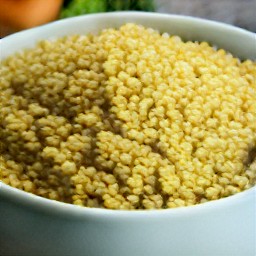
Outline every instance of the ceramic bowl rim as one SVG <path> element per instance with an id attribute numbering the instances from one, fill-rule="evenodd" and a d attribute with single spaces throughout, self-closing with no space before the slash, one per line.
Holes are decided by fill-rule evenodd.
<path id="1" fill-rule="evenodd" d="M 196 205 L 176 208 L 166 209 L 142 210 L 116 210 L 97 208 L 87 208 L 48 199 L 23 191 L 5 184 L 0 179 L 0 194 L 14 203 L 20 203 L 27 206 L 49 212 L 60 214 L 70 214 L 76 216 L 95 216 L 109 218 L 138 218 L 151 217 L 171 215 L 174 216 L 180 215 L 195 214 L 202 211 L 210 211 L 215 208 L 227 207 L 230 205 L 238 203 L 247 198 L 256 196 L 256 186 L 244 191 L 228 197 L 219 199 Z M 231 25 L 216 21 L 209 20 L 201 18 L 189 16 L 172 14 L 152 13 L 128 11 L 123 12 L 114 12 L 106 13 L 88 14 L 56 21 L 34 28 L 25 30 L 6 37 L 1 39 L 0 44 L 4 43 L 8 44 L 8 42 L 18 39 L 28 33 L 36 31 L 42 33 L 54 26 L 64 26 L 70 22 L 79 21 L 93 17 L 113 17 L 123 15 L 132 15 L 151 18 L 164 17 L 168 19 L 174 19 L 192 22 L 202 22 L 207 25 L 216 27 L 222 30 L 233 30 L 242 35 L 246 35 L 252 37 L 256 37 L 255 33 Z"/>

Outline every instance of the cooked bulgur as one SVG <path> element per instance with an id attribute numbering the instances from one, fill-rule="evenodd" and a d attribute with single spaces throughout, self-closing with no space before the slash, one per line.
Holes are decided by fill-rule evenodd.
<path id="1" fill-rule="evenodd" d="M 53 41 L 41 41 L 35 48 L 23 51 L 7 58 L 1 63 L 0 112 L 0 180 L 16 188 L 44 197 L 83 206 L 116 209 L 140 209 L 169 208 L 192 205 L 229 196 L 252 187 L 255 183 L 256 171 L 256 63 L 250 60 L 240 61 L 222 49 L 216 49 L 205 42 L 183 42 L 181 38 L 133 24 L 127 24 L 118 29 L 106 29 L 98 35 L 83 35 L 69 36 Z"/>

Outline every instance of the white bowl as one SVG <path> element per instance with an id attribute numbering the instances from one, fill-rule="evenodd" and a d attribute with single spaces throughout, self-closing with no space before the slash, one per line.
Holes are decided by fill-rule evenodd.
<path id="1" fill-rule="evenodd" d="M 256 254 L 255 214 L 256 210 L 255 193 L 255 187 L 230 197 L 194 206 L 174 209 L 143 211 L 125 211 L 83 208 L 46 199 L 18 190 L 0 182 L 0 255 L 45 255 L 119 256 L 187 256 L 252 256 Z M 132 12 L 113 13 L 89 15 L 59 21 L 12 35 L 1 40 L 1 59 L 19 50 L 33 46 L 39 40 L 80 33 L 96 32 L 106 27 L 118 27 L 127 22 L 134 22 L 166 32 L 178 35 L 187 40 L 204 40 L 229 51 L 237 57 L 255 59 L 256 53 L 255 34 L 232 26 L 196 18 L 172 15 Z"/>

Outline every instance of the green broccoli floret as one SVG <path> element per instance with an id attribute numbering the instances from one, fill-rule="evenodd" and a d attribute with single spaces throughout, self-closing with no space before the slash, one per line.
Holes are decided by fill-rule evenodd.
<path id="1" fill-rule="evenodd" d="M 154 0 L 65 0 L 64 5 L 59 18 L 63 18 L 75 16 L 88 13 L 106 12 L 115 11 L 129 10 L 148 11 L 154 11 L 155 9 Z"/>
<path id="2" fill-rule="evenodd" d="M 105 12 L 107 11 L 106 6 L 106 1 L 104 0 L 72 0 L 67 6 L 67 7 L 62 9 L 60 16 L 60 18 L 64 18 L 81 15 L 87 13 Z"/>
<path id="3" fill-rule="evenodd" d="M 107 4 L 107 11 L 131 10 L 146 11 L 154 11 L 155 9 L 154 0 L 106 0 Z"/>

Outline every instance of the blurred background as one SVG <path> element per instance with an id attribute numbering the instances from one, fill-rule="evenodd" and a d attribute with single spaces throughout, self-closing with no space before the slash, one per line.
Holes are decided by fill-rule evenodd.
<path id="1" fill-rule="evenodd" d="M 251 31 L 256 32 L 256 0 L 0 0 L 0 37 L 3 37 L 14 32 L 44 24 L 57 19 L 75 16 L 87 13 L 105 12 L 109 11 L 128 10 L 150 11 L 154 11 L 162 13 L 180 14 L 204 18 L 212 20 L 219 21 L 237 26 Z"/>

